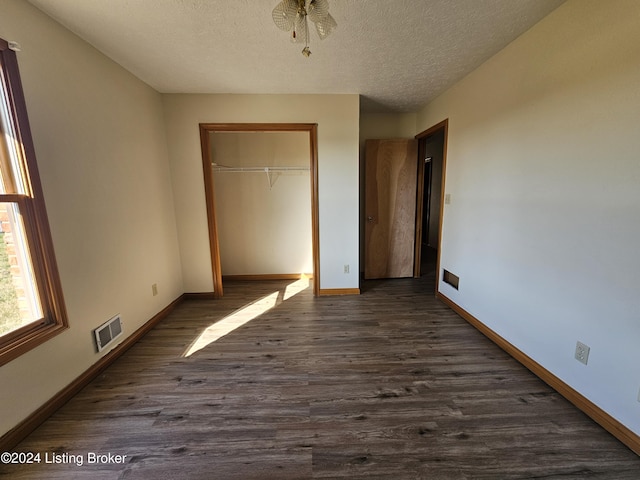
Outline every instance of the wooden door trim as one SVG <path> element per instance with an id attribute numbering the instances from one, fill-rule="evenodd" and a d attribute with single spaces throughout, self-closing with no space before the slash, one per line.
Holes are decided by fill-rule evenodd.
<path id="1" fill-rule="evenodd" d="M 414 247 L 414 278 L 419 278 L 421 273 L 420 271 L 421 261 L 421 248 L 423 224 L 422 220 L 423 216 L 424 188 L 424 184 L 425 164 L 424 160 L 425 152 L 424 142 L 418 139 L 418 161 L 416 201 L 416 221 Z"/>
<path id="2" fill-rule="evenodd" d="M 418 150 L 420 153 L 420 140 L 441 130 L 443 131 L 443 150 L 441 183 L 439 224 L 437 257 L 436 264 L 436 292 L 438 292 L 438 288 L 440 277 L 440 265 L 442 245 L 442 229 L 444 213 L 445 184 L 446 176 L 447 151 L 448 141 L 448 125 L 449 119 L 447 118 L 416 135 L 415 139 L 419 141 Z M 418 182 L 423 182 L 418 184 L 418 192 L 416 196 L 417 207 L 420 207 L 420 216 L 416 215 L 416 235 L 415 244 L 416 252 L 414 256 L 414 276 L 419 276 L 420 272 L 420 268 L 421 254 L 420 250 L 422 239 L 422 206 L 424 191 L 423 185 L 424 181 L 424 168 L 423 159 L 417 158 L 420 163 L 418 175 Z"/>
<path id="3" fill-rule="evenodd" d="M 223 289 L 219 248 L 217 229 L 215 201 L 214 188 L 213 184 L 212 161 L 210 153 L 210 148 L 209 133 L 217 130 L 212 130 L 200 123 L 200 133 L 203 165 L 203 170 L 205 193 L 205 200 L 207 213 L 207 217 L 213 284 L 213 288 L 214 298 L 218 298 L 223 296 Z"/>
<path id="4" fill-rule="evenodd" d="M 305 132 L 309 132 L 310 156 L 311 219 L 312 238 L 313 286 L 314 295 L 318 297 L 320 284 L 319 271 L 319 214 L 318 191 L 318 153 L 317 124 L 303 123 L 200 123 L 200 132 L 206 205 L 213 280 L 214 297 L 223 297 L 223 284 L 218 237 L 213 179 L 213 175 L 211 167 L 212 161 L 210 154 L 210 133 L 215 132 Z"/>

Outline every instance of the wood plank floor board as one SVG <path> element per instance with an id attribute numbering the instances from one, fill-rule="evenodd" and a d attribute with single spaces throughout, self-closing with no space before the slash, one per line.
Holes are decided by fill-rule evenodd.
<path id="1" fill-rule="evenodd" d="M 432 280 L 425 278 L 365 282 L 360 296 L 314 298 L 310 287 L 285 300 L 285 290 L 292 281 L 227 282 L 223 299 L 186 301 L 18 446 L 16 450 L 81 454 L 104 451 L 128 456 L 124 463 L 101 465 L 0 465 L 0 478 L 23 479 L 232 479 L 586 479 L 619 480 L 640 478 L 640 458 L 588 418 L 434 297 Z M 187 357 L 186 353 L 202 331 L 278 291 L 275 307 Z"/>

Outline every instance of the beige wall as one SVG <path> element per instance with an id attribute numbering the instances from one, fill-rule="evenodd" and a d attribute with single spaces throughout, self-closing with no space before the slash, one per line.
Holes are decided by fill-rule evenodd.
<path id="1" fill-rule="evenodd" d="M 451 194 L 451 203 L 445 207 L 441 266 L 460 276 L 459 292 L 441 283 L 440 290 L 539 363 L 640 435 L 639 388 L 640 340 L 640 256 L 637 249 L 640 236 L 640 134 L 640 3 L 635 0 L 570 0 L 422 110 L 418 117 L 418 132 L 449 117 L 446 193 Z M 592 347 L 587 367 L 573 358 L 577 340 Z"/>
<path id="2" fill-rule="evenodd" d="M 18 57 L 35 146 L 69 318 L 70 329 L 39 347 L 0 368 L 0 434 L 8 431 L 92 365 L 106 352 L 95 353 L 92 330 L 116 314 L 121 313 L 126 335 L 130 334 L 183 292 L 161 98 L 157 93 L 24 1 L 1 1 L 0 6 L 0 37 L 17 42 L 23 47 Z M 154 298 L 150 287 L 157 282 L 159 293 Z"/>
<path id="3" fill-rule="evenodd" d="M 416 133 L 416 129 L 417 113 L 363 113 L 360 118 L 360 141 L 361 147 L 364 147 L 365 140 L 370 139 L 405 138 L 413 138 Z"/>
<path id="4" fill-rule="evenodd" d="M 318 131 L 320 288 L 358 288 L 358 185 L 359 97 L 355 95 L 197 95 L 170 94 L 164 96 L 165 115 L 184 282 L 186 292 L 212 292 L 212 280 L 199 132 L 199 123 L 318 123 Z M 344 274 L 344 264 L 350 265 L 350 274 Z"/>
<path id="5" fill-rule="evenodd" d="M 310 163 L 310 142 L 308 132 L 219 132 L 210 134 L 211 154 L 212 161 L 225 167 L 248 168 L 281 167 L 306 168 L 306 171 L 265 172 L 261 171 L 214 171 L 214 189 L 222 275 L 233 275 L 309 273 L 313 271 L 312 250 Z"/>

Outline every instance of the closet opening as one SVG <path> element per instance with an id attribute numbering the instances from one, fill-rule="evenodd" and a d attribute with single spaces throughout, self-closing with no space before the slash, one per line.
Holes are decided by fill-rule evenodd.
<path id="1" fill-rule="evenodd" d="M 200 124 L 201 142 L 214 297 L 222 297 L 224 280 L 261 280 L 288 279 L 312 277 L 314 296 L 319 294 L 317 144 L 317 124 Z"/>

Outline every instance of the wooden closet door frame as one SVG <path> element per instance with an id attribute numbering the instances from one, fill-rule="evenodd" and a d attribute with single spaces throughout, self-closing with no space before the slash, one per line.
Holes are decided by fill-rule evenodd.
<path id="1" fill-rule="evenodd" d="M 319 218 L 318 195 L 318 157 L 317 124 L 299 123 L 200 123 L 200 133 L 206 205 L 213 281 L 213 292 L 215 299 L 223 296 L 223 284 L 217 226 L 211 154 L 210 153 L 210 133 L 218 132 L 308 132 L 310 148 L 310 174 L 312 238 L 313 288 L 314 296 L 318 296 L 320 283 L 319 272 Z"/>

